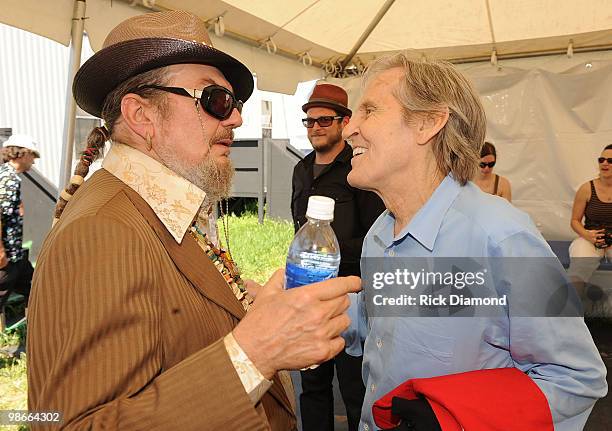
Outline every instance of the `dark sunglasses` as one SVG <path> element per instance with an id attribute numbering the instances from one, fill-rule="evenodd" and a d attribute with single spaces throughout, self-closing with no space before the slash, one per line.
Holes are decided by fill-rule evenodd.
<path id="1" fill-rule="evenodd" d="M 612 165 L 612 158 L 599 157 L 597 160 L 598 160 L 599 164 L 601 164 L 605 162 L 603 161 L 607 161 L 607 163 Z"/>
<path id="2" fill-rule="evenodd" d="M 206 87 L 201 90 L 178 87 L 169 87 L 153 85 L 144 85 L 137 88 L 142 89 L 150 88 L 196 99 L 207 113 L 219 120 L 225 120 L 231 116 L 234 108 L 240 113 L 242 112 L 243 102 L 236 99 L 233 93 L 226 88 L 218 85 L 211 85 Z"/>
<path id="3" fill-rule="evenodd" d="M 493 168 L 495 166 L 496 162 L 497 161 L 493 161 L 488 163 L 482 162 L 479 163 L 480 168 L 484 168 L 486 167 Z"/>
<path id="4" fill-rule="evenodd" d="M 320 127 L 328 127 L 332 124 L 334 120 L 338 120 L 344 118 L 343 116 L 322 116 L 317 118 L 313 118 L 309 117 L 302 119 L 302 122 L 305 127 L 310 128 L 314 127 L 314 123 L 318 123 Z"/>

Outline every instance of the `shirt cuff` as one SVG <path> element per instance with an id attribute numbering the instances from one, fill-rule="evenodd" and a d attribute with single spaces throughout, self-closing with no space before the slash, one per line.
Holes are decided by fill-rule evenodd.
<path id="1" fill-rule="evenodd" d="M 266 379 L 256 367 L 236 341 L 231 332 L 224 339 L 224 344 L 229 355 L 231 361 L 242 383 L 247 394 L 254 405 L 262 398 L 265 393 L 272 385 L 272 381 Z"/>

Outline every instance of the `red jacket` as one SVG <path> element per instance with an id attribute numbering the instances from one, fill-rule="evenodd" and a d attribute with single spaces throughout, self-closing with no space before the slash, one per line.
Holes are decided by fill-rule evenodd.
<path id="1" fill-rule="evenodd" d="M 391 401 L 394 396 L 414 400 L 419 395 L 425 397 L 430 404 L 443 431 L 506 431 L 511 430 L 534 431 L 554 431 L 551 413 L 545 396 L 532 379 L 518 369 L 512 368 L 481 370 L 429 378 L 419 378 L 406 381 L 374 403 L 372 410 L 376 425 L 383 429 L 391 428 L 397 426 L 400 419 L 391 413 Z"/>

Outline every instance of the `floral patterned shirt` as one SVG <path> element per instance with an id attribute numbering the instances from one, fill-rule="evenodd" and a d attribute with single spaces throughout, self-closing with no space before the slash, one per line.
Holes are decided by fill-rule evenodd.
<path id="1" fill-rule="evenodd" d="M 8 163 L 0 165 L 0 204 L 1 212 L 2 242 L 4 246 L 7 257 L 11 262 L 18 262 L 24 255 L 24 250 L 22 249 L 23 231 L 23 216 L 20 208 L 21 200 L 21 179 L 17 174 L 13 166 Z"/>

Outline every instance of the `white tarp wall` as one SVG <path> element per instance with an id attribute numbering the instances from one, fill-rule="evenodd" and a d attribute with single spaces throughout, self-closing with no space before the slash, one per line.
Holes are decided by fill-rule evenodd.
<path id="1" fill-rule="evenodd" d="M 584 60 L 564 70 L 559 70 L 563 65 L 551 60 L 550 64 L 543 63 L 536 69 L 523 69 L 506 65 L 499 73 L 489 66 L 468 68 L 465 72 L 472 78 L 482 98 L 488 118 L 488 138 L 497 145 L 499 163 L 497 171 L 510 179 L 513 187 L 514 203 L 530 214 L 547 239 L 569 239 L 576 236 L 569 226 L 574 195 L 580 185 L 598 175 L 598 165 L 596 160 L 604 147 L 612 142 L 612 60 L 593 60 L 593 55 L 583 55 Z"/>
<path id="2" fill-rule="evenodd" d="M 295 95 L 288 95 L 266 91 L 256 89 L 253 95 L 245 105 L 243 111 L 243 125 L 235 131 L 235 138 L 240 139 L 262 138 L 262 125 L 267 120 L 262 117 L 262 101 L 269 101 L 272 105 L 272 139 L 290 139 L 291 145 L 299 149 L 312 149 L 307 137 L 306 130 L 301 121 L 306 116 L 300 107 L 307 101 L 317 80 L 298 84 Z"/>
<path id="3" fill-rule="evenodd" d="M 13 133 L 22 133 L 31 135 L 39 145 L 42 157 L 36 161 L 36 166 L 48 180 L 57 186 L 59 172 L 67 81 L 69 54 L 69 48 L 53 41 L 0 23 L 0 127 L 11 127 Z"/>
<path id="4" fill-rule="evenodd" d="M 487 139 L 495 143 L 498 153 L 498 162 L 494 171 L 510 179 L 512 186 L 514 204 L 530 214 L 546 238 L 550 240 L 573 239 L 575 235 L 569 226 L 571 210 L 575 193 L 580 185 L 598 175 L 597 158 L 604 147 L 612 142 L 612 52 L 576 54 L 570 60 L 565 56 L 555 56 L 502 61 L 497 68 L 488 63 L 466 64 L 458 66 L 474 83 L 482 98 L 488 121 Z M 349 90 L 349 104 L 355 109 L 360 93 L 360 83 L 358 79 L 334 80 Z"/>

